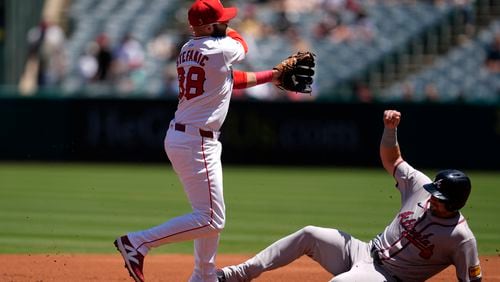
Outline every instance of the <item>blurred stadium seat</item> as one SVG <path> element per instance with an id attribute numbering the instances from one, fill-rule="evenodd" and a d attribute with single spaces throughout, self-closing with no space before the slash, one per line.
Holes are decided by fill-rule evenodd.
<path id="1" fill-rule="evenodd" d="M 488 71 L 485 65 L 486 55 L 486 47 L 493 42 L 494 34 L 500 32 L 500 21 L 495 21 L 486 29 L 481 32 L 475 40 L 468 41 L 452 49 L 433 63 L 432 65 L 399 83 L 387 88 L 381 95 L 387 100 L 400 100 L 405 90 L 403 86 L 409 84 L 414 86 L 414 93 L 415 97 L 406 97 L 411 101 L 420 101 L 433 98 L 435 102 L 463 101 L 473 103 L 497 103 L 500 98 L 500 74 Z M 432 84 L 436 86 L 439 95 L 436 97 L 421 97 L 425 92 L 425 86 Z"/>
<path id="2" fill-rule="evenodd" d="M 314 98 L 326 100 L 361 100 L 357 95 L 357 86 L 367 85 L 372 96 L 367 101 L 423 101 L 448 102 L 457 101 L 493 103 L 498 101 L 498 77 L 484 68 L 485 47 L 492 42 L 499 25 L 497 21 L 466 40 L 457 40 L 452 33 L 460 33 L 465 29 L 456 25 L 462 17 L 462 10 L 447 1 L 437 5 L 430 1 L 376 1 L 368 0 L 346 1 L 250 1 L 236 0 L 226 4 L 239 6 L 240 14 L 233 24 L 249 42 L 250 48 L 247 61 L 239 68 L 249 70 L 259 70 L 271 68 L 284 57 L 300 48 L 308 48 L 317 54 L 318 62 Z M 171 98 L 176 97 L 175 52 L 189 35 L 186 19 L 186 11 L 191 1 L 177 0 L 72 0 L 66 15 L 69 24 L 65 47 L 67 60 L 63 79 L 60 85 L 66 95 L 72 95 Z M 131 37 L 137 42 L 143 54 L 139 63 L 122 69 L 115 64 L 111 67 L 112 77 L 103 81 L 96 81 L 82 75 L 81 57 L 95 51 L 94 42 L 103 34 L 107 35 L 114 56 L 124 42 L 124 38 Z M 489 12 L 485 5 L 497 5 L 485 0 L 474 0 L 476 14 L 480 16 Z M 247 30 L 248 24 L 248 20 L 253 21 L 259 32 Z M 92 65 L 86 65 L 88 71 L 92 71 Z"/>

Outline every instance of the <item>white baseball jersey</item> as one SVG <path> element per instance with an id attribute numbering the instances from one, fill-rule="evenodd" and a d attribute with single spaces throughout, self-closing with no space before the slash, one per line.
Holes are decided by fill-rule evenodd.
<path id="1" fill-rule="evenodd" d="M 225 224 L 225 207 L 223 195 L 223 183 L 221 157 L 222 146 L 215 133 L 212 137 L 201 135 L 199 129 L 215 132 L 219 130 L 227 114 L 233 86 L 231 63 L 244 59 L 245 50 L 242 43 L 230 37 L 216 38 L 207 36 L 194 38 L 188 41 L 181 49 L 177 62 L 177 69 L 179 81 L 179 103 L 175 116 L 175 123 L 171 122 L 164 141 L 165 150 L 170 161 L 182 184 L 193 211 L 171 219 L 157 226 L 144 230 L 129 233 L 128 237 L 132 244 L 141 254 L 146 255 L 151 248 L 167 244 L 189 240 L 193 240 L 195 261 L 194 270 L 189 280 L 190 282 L 209 281 L 216 281 L 216 267 L 215 260 L 221 231 Z"/>
<path id="2" fill-rule="evenodd" d="M 384 268 L 399 278 L 404 281 L 424 281 L 452 264 L 456 267 L 457 278 L 461 281 L 469 281 L 481 277 L 476 240 L 465 219 L 461 213 L 455 217 L 446 219 L 433 216 L 429 209 L 430 194 L 422 188 L 424 184 L 432 182 L 428 177 L 405 162 L 401 162 L 396 168 L 394 176 L 397 181 L 397 187 L 400 191 L 402 204 L 400 211 L 388 227 L 371 242 L 377 248 Z"/>
<path id="3" fill-rule="evenodd" d="M 244 48 L 241 43 L 228 36 L 223 38 L 206 37 L 197 37 L 190 40 L 183 46 L 178 57 L 177 64 L 177 69 L 179 77 L 179 104 L 175 116 L 175 122 L 194 126 L 201 129 L 213 131 L 219 131 L 227 115 L 231 95 L 233 86 L 232 71 L 232 64 L 245 59 L 245 53 Z"/>

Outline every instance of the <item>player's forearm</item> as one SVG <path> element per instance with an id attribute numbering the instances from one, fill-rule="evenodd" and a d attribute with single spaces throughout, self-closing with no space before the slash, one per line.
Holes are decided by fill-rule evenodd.
<path id="1" fill-rule="evenodd" d="M 243 89 L 270 82 L 273 82 L 279 76 L 278 71 L 274 70 L 270 70 L 257 72 L 247 72 L 235 70 L 233 72 L 234 85 L 233 86 L 234 89 Z"/>
<path id="2" fill-rule="evenodd" d="M 389 128 L 385 127 L 382 137 L 380 145 L 380 156 L 382 163 L 384 167 L 388 172 L 388 173 L 392 175 L 397 164 L 403 161 L 401 154 L 399 145 L 397 139 L 397 128 Z"/>

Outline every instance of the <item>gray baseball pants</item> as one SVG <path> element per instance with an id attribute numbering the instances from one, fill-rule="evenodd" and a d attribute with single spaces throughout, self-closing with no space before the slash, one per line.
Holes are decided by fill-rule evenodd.
<path id="1" fill-rule="evenodd" d="M 374 262 L 370 252 L 371 244 L 363 242 L 355 238 L 348 234 L 336 229 L 308 226 L 292 234 L 277 241 L 263 250 L 259 253 L 242 264 L 222 268 L 228 282 L 233 282 L 250 281 L 258 277 L 261 273 L 287 265 L 303 255 L 307 255 L 317 262 L 326 270 L 335 276 L 330 281 L 338 282 L 347 281 L 395 281 L 387 272 Z"/>

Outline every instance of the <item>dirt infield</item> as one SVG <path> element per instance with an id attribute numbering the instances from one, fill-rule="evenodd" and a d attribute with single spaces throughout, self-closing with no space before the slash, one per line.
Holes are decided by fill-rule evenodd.
<path id="1" fill-rule="evenodd" d="M 118 254 L 114 255 L 61 255 L 48 254 L 44 255 L 0 255 L 0 281 L 74 281 L 132 281 L 123 267 L 122 259 Z M 187 281 L 193 266 L 193 259 L 191 255 L 151 255 L 146 258 L 145 273 L 147 281 Z M 254 281 L 263 282 L 274 282 L 285 281 L 289 282 L 300 281 L 328 281 L 332 277 L 317 264 L 306 256 L 287 266 L 264 274 Z M 500 281 L 500 256 L 491 256 L 481 258 L 484 281 Z M 217 257 L 218 264 L 222 266 L 241 262 L 248 258 L 248 255 L 224 255 Z M 450 267 L 429 281 L 457 281 L 454 277 L 454 269 Z"/>

